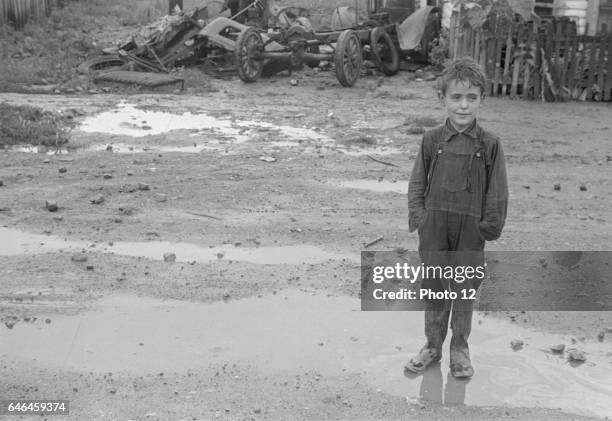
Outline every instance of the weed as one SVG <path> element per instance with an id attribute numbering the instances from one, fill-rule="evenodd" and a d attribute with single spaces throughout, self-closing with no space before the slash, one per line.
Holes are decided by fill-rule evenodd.
<path id="1" fill-rule="evenodd" d="M 69 134 L 74 124 L 67 118 L 61 115 L 29 106 L 13 106 L 6 103 L 0 103 L 0 146 L 4 147 L 19 144 L 41 145 L 58 147 L 68 142 Z"/>
<path id="2" fill-rule="evenodd" d="M 417 117 L 412 120 L 412 123 L 414 126 L 431 127 L 437 126 L 439 123 L 438 119 L 431 117 Z"/>

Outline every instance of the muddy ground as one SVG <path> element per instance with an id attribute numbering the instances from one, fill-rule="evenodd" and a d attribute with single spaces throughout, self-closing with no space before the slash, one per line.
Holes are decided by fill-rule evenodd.
<path id="1" fill-rule="evenodd" d="M 259 314 L 241 314 L 239 306 L 297 291 L 317 297 L 347 299 L 359 304 L 359 252 L 369 241 L 384 237 L 374 248 L 381 250 L 397 248 L 416 249 L 416 235 L 409 234 L 405 190 L 422 131 L 442 119 L 445 113 L 433 94 L 432 83 L 405 71 L 394 77 L 366 76 L 352 89 L 341 88 L 330 71 L 294 73 L 298 86 L 281 76 L 247 85 L 237 79 L 213 80 L 211 93 L 174 92 L 67 96 L 0 94 L 0 101 L 71 111 L 80 123 L 123 104 L 130 104 L 149 112 L 204 114 L 234 125 L 235 132 L 201 129 L 175 130 L 145 137 L 74 130 L 68 153 L 54 154 L 0 151 L 0 222 L 6 251 L 0 256 L 2 341 L 16 340 L 0 347 L 0 397 L 70 399 L 71 419 L 500 419 L 578 419 L 611 415 L 605 408 L 590 412 L 579 393 L 567 399 L 576 406 L 513 402 L 471 405 L 470 392 L 455 406 L 389 391 L 363 373 L 358 362 L 335 361 L 333 352 L 320 360 L 307 360 L 326 344 L 312 338 L 312 352 L 303 350 L 307 365 L 286 355 L 287 365 L 271 363 L 245 341 L 239 351 L 223 352 L 222 344 L 208 338 L 198 316 L 180 320 L 200 339 L 191 345 L 213 350 L 214 358 L 189 360 L 198 353 L 182 352 L 179 339 L 165 360 L 149 360 L 145 351 L 140 367 L 109 363 L 113 370 L 85 358 L 75 363 L 50 344 L 48 355 L 36 336 L 91 312 L 107 297 L 142 297 L 214 305 L 233 305 L 237 317 L 257 318 Z M 480 123 L 501 136 L 506 154 L 511 196 L 507 227 L 500 240 L 487 245 L 490 250 L 606 250 L 610 245 L 611 195 L 610 104 L 570 103 L 557 104 L 488 98 L 482 110 Z M 520 312 L 488 314 L 533 333 L 560 335 L 579 344 L 609 346 L 611 332 L 599 343 L 597 335 L 612 327 L 612 316 L 606 312 Z M 402 377 L 402 364 L 422 343 L 420 330 L 402 332 L 401 323 L 394 338 L 396 364 L 386 368 Z M 279 344 L 267 344 L 268 350 L 285 348 L 282 337 L 231 330 L 232 322 L 208 313 L 215 327 L 228 323 L 229 338 L 248 337 L 255 349 L 275 337 Z M 34 252 L 36 244 L 21 248 L 18 233 L 45 236 L 60 246 Z M 188 258 L 183 243 L 214 249 L 213 259 Z M 145 119 L 121 127 L 148 134 L 156 123 Z M 594 370 L 611 371 L 612 354 L 603 350 Z M 351 356 L 353 344 L 367 339 L 367 330 L 337 349 Z M 152 257 L 136 257 L 144 242 L 157 244 Z M 100 335 L 99 348 L 112 354 L 113 338 Z M 341 183 L 370 179 L 370 189 L 357 189 Z M 77 352 L 79 335 L 89 328 L 85 324 L 74 335 L 68 353 Z M 132 253 L 109 253 L 115 245 L 127 243 Z M 231 258 L 233 252 L 246 249 L 255 258 Z M 261 321 L 273 324 L 289 315 L 282 312 Z M 193 147 L 197 152 L 172 152 L 164 147 Z M 602 379 L 598 394 L 610 392 L 609 380 Z M 86 262 L 70 259 L 83 248 L 87 254 Z M 45 201 L 57 201 L 58 211 L 45 210 Z M 176 253 L 177 262 L 164 262 L 163 253 Z M 335 321 L 319 326 L 329 336 Z M 28 242 L 45 243 L 44 237 L 31 237 Z M 366 154 L 398 166 L 383 165 Z M 303 335 L 317 337 L 315 327 Z M 518 380 L 516 389 L 530 390 Z M 285 126 L 307 129 L 294 133 Z M 474 357 L 477 383 L 479 359 Z"/>

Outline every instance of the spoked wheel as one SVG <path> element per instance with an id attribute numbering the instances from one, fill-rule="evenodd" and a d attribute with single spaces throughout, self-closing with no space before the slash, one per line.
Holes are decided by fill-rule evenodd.
<path id="1" fill-rule="evenodd" d="M 396 74 L 399 70 L 400 65 L 399 60 L 399 53 L 390 36 L 382 27 L 375 27 L 370 34 L 370 44 L 372 60 L 380 71 L 386 75 L 391 76 Z"/>
<path id="2" fill-rule="evenodd" d="M 259 32 L 252 27 L 248 27 L 240 33 L 236 42 L 235 61 L 240 79 L 244 82 L 249 83 L 255 82 L 260 76 L 262 72 L 264 64 L 263 58 L 261 58 L 261 54 L 264 50 L 264 45 L 263 40 Z"/>
<path id="3" fill-rule="evenodd" d="M 360 77 L 362 62 L 362 53 L 361 42 L 356 32 L 350 29 L 342 32 L 338 38 L 334 55 L 334 63 L 336 75 L 339 82 L 346 87 L 352 87 Z"/>

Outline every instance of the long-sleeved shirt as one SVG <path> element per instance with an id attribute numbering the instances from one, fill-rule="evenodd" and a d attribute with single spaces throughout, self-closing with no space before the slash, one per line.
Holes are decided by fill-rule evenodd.
<path id="1" fill-rule="evenodd" d="M 470 215 L 478 218 L 480 231 L 485 240 L 494 240 L 500 237 L 506 219 L 508 200 L 508 190 L 505 163 L 502 147 L 498 138 L 484 129 L 476 121 L 460 134 L 447 119 L 445 124 L 425 133 L 410 178 L 408 195 L 410 232 L 415 231 L 423 220 L 427 210 L 438 210 Z"/>

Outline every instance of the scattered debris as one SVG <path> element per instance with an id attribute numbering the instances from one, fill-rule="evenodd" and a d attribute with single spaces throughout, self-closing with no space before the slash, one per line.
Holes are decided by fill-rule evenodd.
<path id="1" fill-rule="evenodd" d="M 74 254 L 71 258 L 72 261 L 77 262 L 85 262 L 88 260 L 88 256 L 84 253 L 77 253 L 79 254 Z"/>
<path id="2" fill-rule="evenodd" d="M 364 245 L 364 248 L 367 248 L 372 246 L 383 240 L 384 240 L 384 236 L 380 236 L 374 240 Z"/>
<path id="3" fill-rule="evenodd" d="M 379 160 L 369 155 L 366 155 L 368 158 L 376 162 L 381 163 L 381 164 L 396 167 L 400 167 L 397 165 L 392 163 Z"/>
<path id="4" fill-rule="evenodd" d="M 53 201 L 48 201 L 48 199 L 45 203 L 45 207 L 48 211 L 52 212 L 56 212 L 58 210 L 58 206 L 57 202 Z"/>
<path id="5" fill-rule="evenodd" d="M 102 195 L 98 195 L 91 199 L 90 198 L 90 202 L 93 204 L 102 204 L 105 200 L 104 196 Z"/>
<path id="6" fill-rule="evenodd" d="M 569 351 L 568 359 L 571 361 L 583 362 L 586 361 L 586 357 L 584 353 L 584 352 L 574 349 Z"/>
<path id="7" fill-rule="evenodd" d="M 213 219 L 221 221 L 221 218 L 207 214 L 194 212 L 190 211 L 185 211 L 185 213 L 196 216 L 204 217 Z"/>
<path id="8" fill-rule="evenodd" d="M 558 354 L 562 354 L 565 349 L 565 344 L 557 344 L 559 345 L 554 345 L 550 347 L 550 349 L 553 353 Z"/>
<path id="9" fill-rule="evenodd" d="M 523 340 L 515 339 L 513 340 L 512 340 L 510 344 L 512 349 L 515 351 L 517 351 L 523 348 L 524 344 Z"/>

